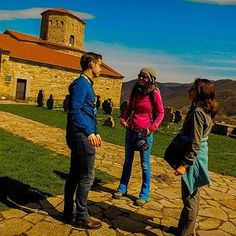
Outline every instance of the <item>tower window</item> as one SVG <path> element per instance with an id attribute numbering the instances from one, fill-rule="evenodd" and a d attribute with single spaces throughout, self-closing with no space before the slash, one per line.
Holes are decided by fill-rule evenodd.
<path id="1" fill-rule="evenodd" d="M 71 35 L 70 37 L 69 46 L 74 46 L 74 35 Z"/>

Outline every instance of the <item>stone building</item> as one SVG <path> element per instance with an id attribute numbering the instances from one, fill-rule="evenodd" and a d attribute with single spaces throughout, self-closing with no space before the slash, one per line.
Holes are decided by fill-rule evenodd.
<path id="1" fill-rule="evenodd" d="M 76 78 L 81 71 L 80 62 L 80 58 L 84 52 L 84 38 L 85 22 L 65 9 L 49 9 L 41 14 L 42 16 L 40 35 L 39 38 L 19 32 L 11 30 L 7 30 L 0 35 L 0 99 L 11 100 L 16 100 L 30 102 L 35 102 L 39 90 L 43 90 L 44 98 L 47 99 L 52 94 L 54 98 L 54 103 L 60 105 L 68 92 L 68 85 Z M 119 73 L 104 63 L 103 62 L 101 75 L 94 83 L 95 94 L 101 96 L 101 101 L 111 97 L 115 106 L 119 106 L 123 76 Z M 98 47 L 97 52 L 102 54 Z"/>

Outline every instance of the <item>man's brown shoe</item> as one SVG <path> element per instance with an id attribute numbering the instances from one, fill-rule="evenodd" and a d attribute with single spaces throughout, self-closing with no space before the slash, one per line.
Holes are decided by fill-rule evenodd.
<path id="1" fill-rule="evenodd" d="M 89 229 L 97 229 L 101 227 L 102 225 L 101 220 L 95 218 L 90 216 L 90 218 L 89 216 L 86 220 L 82 220 L 78 222 L 78 225 Z"/>

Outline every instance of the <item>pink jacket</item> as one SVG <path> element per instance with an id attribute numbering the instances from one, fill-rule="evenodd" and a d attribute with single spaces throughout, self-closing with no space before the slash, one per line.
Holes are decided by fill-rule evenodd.
<path id="1" fill-rule="evenodd" d="M 123 114 L 120 119 L 121 124 L 125 121 L 129 123 L 129 127 L 132 128 L 149 128 L 150 131 L 153 132 L 158 128 L 164 117 L 164 109 L 163 105 L 162 98 L 159 91 L 155 90 L 154 90 L 153 94 L 155 107 L 155 112 L 156 110 L 157 115 L 155 120 L 152 119 L 153 114 L 152 111 L 153 107 L 149 97 L 149 95 L 144 95 L 138 94 L 134 96 L 136 97 L 130 97 L 128 106 Z"/>

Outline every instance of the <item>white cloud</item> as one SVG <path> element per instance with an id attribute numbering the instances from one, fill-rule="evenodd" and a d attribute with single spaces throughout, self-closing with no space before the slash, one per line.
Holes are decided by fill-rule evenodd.
<path id="1" fill-rule="evenodd" d="M 236 65 L 236 59 L 228 60 L 226 60 L 212 59 L 207 60 L 212 63 L 218 63 L 232 65 Z"/>
<path id="2" fill-rule="evenodd" d="M 236 5 L 236 0 L 187 0 L 185 1 L 194 2 L 203 3 L 210 4 L 225 5 Z"/>
<path id="3" fill-rule="evenodd" d="M 14 10 L 0 10 L 0 21 L 4 20 L 23 19 L 40 19 L 41 17 L 41 13 L 49 9 L 50 8 L 28 8 L 30 9 Z M 82 19 L 94 19 L 94 17 L 93 15 L 88 13 L 75 11 L 70 11 L 76 16 L 77 16 Z"/>
<path id="4" fill-rule="evenodd" d="M 93 51 L 102 54 L 105 62 L 106 63 L 119 72 L 125 77 L 124 81 L 132 80 L 137 78 L 137 75 L 140 69 L 145 66 L 150 66 L 154 68 L 158 73 L 158 81 L 163 82 L 192 82 L 195 77 L 201 77 L 211 79 L 233 78 L 228 73 L 234 73 L 234 77 L 236 80 L 236 68 L 231 68 L 220 65 L 219 67 L 215 66 L 210 66 L 206 64 L 201 66 L 196 64 L 191 64 L 187 63 L 183 60 L 173 55 L 168 55 L 162 51 L 156 51 L 154 52 L 149 49 L 138 49 L 125 47 L 120 44 L 106 44 L 102 42 L 94 41 L 84 43 L 86 44 L 86 51 Z M 217 71 L 225 75 L 223 76 L 217 75 Z M 199 62 L 199 56 L 198 59 Z"/>

